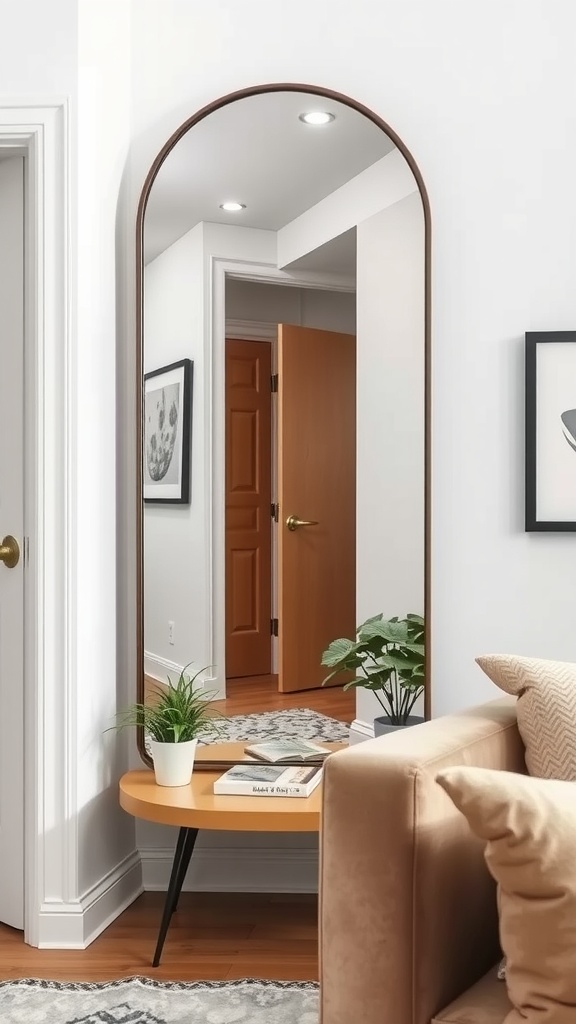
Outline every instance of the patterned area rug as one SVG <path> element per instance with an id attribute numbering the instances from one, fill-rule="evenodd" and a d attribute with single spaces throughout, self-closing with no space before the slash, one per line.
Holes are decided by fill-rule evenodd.
<path id="1" fill-rule="evenodd" d="M 306 708 L 256 713 L 232 716 L 219 720 L 219 729 L 218 742 L 249 740 L 257 740 L 282 738 L 315 739 L 331 742 L 348 741 L 349 727 L 345 723 Z M 205 741 L 209 742 L 214 740 L 207 737 Z"/>
<path id="2" fill-rule="evenodd" d="M 134 978 L 105 984 L 63 984 L 55 982 L 26 980 L 0 983 L 0 1019 L 3 1024 L 318 1024 L 318 986 L 314 983 L 281 983 L 256 981 L 184 983 L 160 983 L 144 978 Z"/>

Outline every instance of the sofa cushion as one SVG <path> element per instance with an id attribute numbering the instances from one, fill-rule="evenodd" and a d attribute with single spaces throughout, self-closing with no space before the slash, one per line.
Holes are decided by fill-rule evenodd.
<path id="1" fill-rule="evenodd" d="M 505 986 L 497 980 L 497 971 L 495 967 L 466 992 L 451 1003 L 448 1007 L 433 1018 L 432 1024 L 504 1024 L 507 1016 L 512 1007 Z"/>
<path id="2" fill-rule="evenodd" d="M 438 772 L 436 779 L 467 818 L 473 832 L 487 842 L 485 856 L 488 867 L 499 886 L 500 934 L 502 949 L 506 959 L 506 985 L 513 1008 L 505 1019 L 506 1024 L 574 1024 L 576 1017 L 576 790 L 574 783 L 541 779 L 483 768 L 453 767 Z"/>
<path id="3" fill-rule="evenodd" d="M 529 774 L 543 778 L 576 780 L 576 664 L 506 655 L 491 655 L 477 658 L 477 663 L 495 684 L 508 693 L 517 696 L 518 727 L 526 749 L 526 763 Z"/>

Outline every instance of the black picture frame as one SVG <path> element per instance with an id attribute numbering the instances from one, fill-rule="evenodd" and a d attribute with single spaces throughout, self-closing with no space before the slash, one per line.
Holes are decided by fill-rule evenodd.
<path id="1" fill-rule="evenodd" d="M 549 331 L 545 332 L 526 332 L 525 337 L 525 532 L 576 532 L 576 507 L 573 519 L 560 517 L 561 510 L 549 490 L 545 490 L 548 481 L 561 487 L 564 476 L 563 462 L 567 464 L 568 475 L 570 471 L 569 459 L 572 454 L 574 461 L 573 472 L 576 476 L 576 331 Z M 573 386 L 574 398 L 567 401 L 566 389 Z"/>
<path id="2" fill-rule="evenodd" d="M 143 398 L 143 499 L 146 504 L 190 504 L 192 402 L 193 398 L 193 361 L 185 358 L 144 374 Z"/>

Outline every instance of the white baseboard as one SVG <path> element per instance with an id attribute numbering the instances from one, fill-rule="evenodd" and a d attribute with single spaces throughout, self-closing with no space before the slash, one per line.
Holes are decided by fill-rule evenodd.
<path id="1" fill-rule="evenodd" d="M 236 892 L 312 893 L 318 891 L 318 853 L 315 849 L 241 848 L 201 848 L 194 851 L 191 864 L 183 886 L 183 891 Z M 144 890 L 163 891 L 167 889 L 173 860 L 173 850 L 166 848 L 149 848 L 141 851 L 142 863 L 142 878 Z"/>
<path id="2" fill-rule="evenodd" d="M 43 903 L 40 914 L 38 948 L 84 949 L 124 910 L 143 892 L 140 854 L 135 850 L 110 871 L 77 902 L 69 903 Z"/>
<path id="3" fill-rule="evenodd" d="M 144 671 L 146 675 L 161 682 L 167 683 L 167 674 L 178 677 L 182 671 L 184 667 L 159 655 L 146 651 L 144 653 Z"/>
<path id="4" fill-rule="evenodd" d="M 180 665 L 161 656 L 145 651 L 144 654 L 144 671 L 145 675 L 159 682 L 166 684 L 168 675 L 175 681 L 186 667 L 185 665 Z M 196 682 L 195 689 L 203 688 L 215 694 L 214 699 L 221 699 L 218 693 L 218 681 L 215 677 L 209 676 L 204 676 Z"/>
<path id="5" fill-rule="evenodd" d="M 368 723 L 358 719 L 355 719 L 350 726 L 349 737 L 349 744 L 353 745 L 366 740 L 374 738 L 374 728 L 373 723 Z"/>

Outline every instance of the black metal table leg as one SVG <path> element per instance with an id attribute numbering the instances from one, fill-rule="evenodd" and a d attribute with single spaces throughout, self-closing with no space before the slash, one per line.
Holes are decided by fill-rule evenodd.
<path id="1" fill-rule="evenodd" d="M 198 834 L 198 829 L 188 829 L 186 835 L 176 882 L 173 901 L 172 914 L 177 910 L 183 883 L 189 866 L 192 854 Z"/>
<path id="2" fill-rule="evenodd" d="M 181 827 L 179 831 L 167 894 L 160 926 L 159 934 L 153 960 L 154 968 L 159 965 L 163 947 L 171 917 L 177 906 L 180 893 L 190 861 L 198 833 L 197 829 Z"/>

